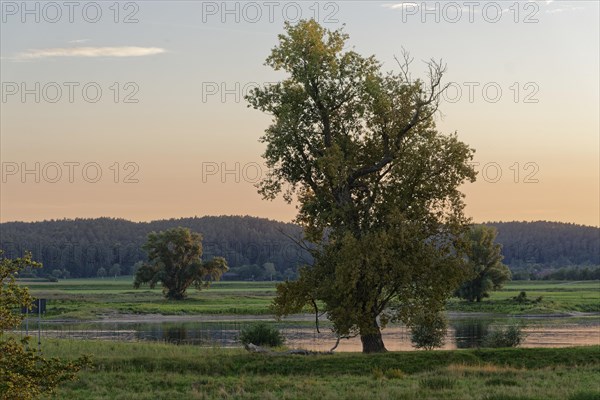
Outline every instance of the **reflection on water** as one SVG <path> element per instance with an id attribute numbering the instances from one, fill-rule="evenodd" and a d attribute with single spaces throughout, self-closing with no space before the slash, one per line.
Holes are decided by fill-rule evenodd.
<path id="1" fill-rule="evenodd" d="M 238 339 L 240 329 L 244 326 L 253 323 L 251 318 L 229 321 L 147 322 L 119 322 L 73 323 L 42 321 L 40 328 L 42 336 L 75 339 L 102 339 L 126 341 L 157 341 L 181 344 L 227 347 L 240 346 Z M 558 347 L 600 344 L 600 318 L 596 316 L 584 318 L 541 318 L 522 321 L 527 337 L 522 347 Z M 463 317 L 451 319 L 444 349 L 469 348 L 478 347 L 492 327 L 509 325 L 515 321 L 508 318 L 487 318 Z M 329 350 L 335 343 L 335 336 L 326 325 L 321 327 L 321 333 L 316 332 L 315 326 L 304 320 L 288 320 L 275 324 L 283 333 L 288 347 L 322 351 Z M 383 331 L 384 341 L 388 350 L 414 350 L 411 344 L 409 331 L 404 325 L 390 325 Z M 361 351 L 360 338 L 341 341 L 336 351 Z M 29 322 L 30 335 L 38 334 L 37 320 Z"/>
<path id="2" fill-rule="evenodd" d="M 454 336 L 456 348 L 472 348 L 479 347 L 482 343 L 483 339 L 489 332 L 489 328 L 492 322 L 490 319 L 475 319 L 472 318 L 468 319 L 456 320 L 451 322 L 451 326 L 454 330 Z"/>

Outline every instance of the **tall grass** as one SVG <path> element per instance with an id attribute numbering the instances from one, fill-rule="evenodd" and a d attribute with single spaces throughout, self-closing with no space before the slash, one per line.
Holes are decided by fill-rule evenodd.
<path id="1" fill-rule="evenodd" d="M 94 367 L 82 374 L 78 382 L 70 383 L 60 389 L 58 398 L 71 399 L 211 399 L 216 398 L 235 399 L 474 399 L 495 398 L 560 399 L 586 399 L 600 395 L 600 391 L 596 383 L 600 366 L 600 346 L 556 349 L 494 349 L 427 352 L 407 352 L 366 355 L 354 353 L 309 356 L 252 354 L 239 350 L 169 345 L 165 344 L 51 340 L 43 342 L 43 350 L 46 355 L 60 355 L 70 358 L 86 353 L 92 355 Z"/>

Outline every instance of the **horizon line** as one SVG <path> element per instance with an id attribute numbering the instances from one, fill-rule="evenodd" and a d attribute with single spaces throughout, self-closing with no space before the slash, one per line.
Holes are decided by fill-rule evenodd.
<path id="1" fill-rule="evenodd" d="M 219 214 L 217 215 L 200 215 L 178 217 L 162 218 L 146 220 L 135 220 L 122 217 L 107 216 L 91 217 L 82 217 L 68 218 L 68 217 L 26 221 L 24 220 L 18 220 L 0 221 L 0 224 L 19 223 L 38 223 L 60 221 L 93 220 L 108 219 L 121 220 L 137 224 L 158 222 L 174 220 L 210 218 L 227 217 L 238 217 L 242 218 L 246 217 L 267 220 L 287 224 L 298 225 L 292 221 L 284 221 L 268 217 L 245 214 Z M 518 223 L 534 223 L 538 222 L 559 223 L 596 228 L 600 228 L 600 223 L 596 225 L 581 224 L 576 222 L 555 220 L 490 220 L 482 222 L 473 221 L 473 225 L 480 224 L 507 223 L 517 222 Z"/>

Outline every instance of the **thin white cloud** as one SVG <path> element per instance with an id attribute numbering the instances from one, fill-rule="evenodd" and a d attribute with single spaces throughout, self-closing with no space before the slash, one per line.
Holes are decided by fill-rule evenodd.
<path id="1" fill-rule="evenodd" d="M 72 40 L 67 43 L 73 43 L 77 44 L 84 43 L 90 41 L 90 39 L 74 39 L 76 40 Z"/>
<path id="2" fill-rule="evenodd" d="M 27 60 L 44 58 L 65 57 L 137 57 L 153 55 L 164 53 L 166 50 L 162 48 L 153 47 L 120 46 L 122 47 L 82 47 L 60 48 L 36 49 L 30 49 L 27 51 L 16 55 L 15 59 L 22 60 Z"/>
<path id="3" fill-rule="evenodd" d="M 397 3 L 393 4 L 389 3 L 385 4 L 382 4 L 382 7 L 393 9 L 399 9 L 409 7 L 418 7 L 418 3 L 410 2 L 403 2 L 401 3 Z"/>
<path id="4" fill-rule="evenodd" d="M 561 13 L 563 12 L 576 11 L 583 10 L 586 8 L 579 6 L 567 6 L 569 7 L 557 8 L 546 10 L 546 13 L 551 14 Z"/>

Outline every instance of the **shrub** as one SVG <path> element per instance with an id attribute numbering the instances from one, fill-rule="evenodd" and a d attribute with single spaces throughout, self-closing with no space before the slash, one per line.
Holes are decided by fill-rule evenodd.
<path id="1" fill-rule="evenodd" d="M 513 298 L 517 303 L 521 304 L 527 302 L 527 295 L 525 291 L 521 291 L 518 296 L 513 297 Z"/>
<path id="2" fill-rule="evenodd" d="M 279 330 L 275 327 L 263 322 L 261 322 L 242 328 L 239 339 L 244 344 L 249 344 L 251 343 L 258 346 L 267 346 L 274 347 L 283 345 L 284 339 Z"/>
<path id="3" fill-rule="evenodd" d="M 432 314 L 423 313 L 415 317 L 411 323 L 411 341 L 414 347 L 429 350 L 443 346 L 445 342 L 445 337 L 447 330 L 448 322 L 444 314 L 440 312 Z"/>
<path id="4" fill-rule="evenodd" d="M 513 324 L 503 328 L 498 328 L 493 330 L 484 337 L 482 343 L 482 347 L 492 348 L 515 347 L 519 346 L 525 339 L 526 335 L 518 324 Z"/>

